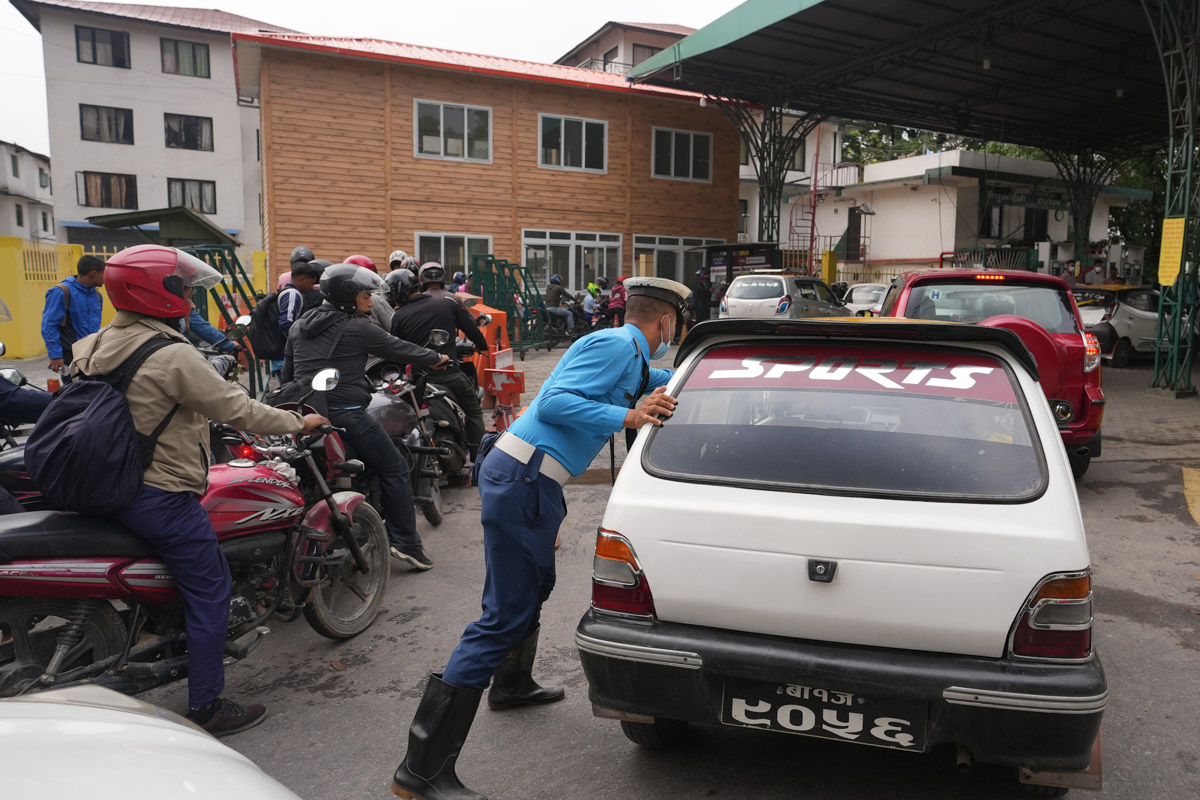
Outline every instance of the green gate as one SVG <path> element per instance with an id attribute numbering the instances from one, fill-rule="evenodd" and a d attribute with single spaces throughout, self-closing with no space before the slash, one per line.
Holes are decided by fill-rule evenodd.
<path id="1" fill-rule="evenodd" d="M 222 282 L 208 291 L 227 326 L 235 321 L 235 314 L 229 310 L 238 307 L 235 297 L 241 299 L 246 309 L 253 309 L 258 300 L 251 282 L 231 245 L 198 245 L 182 249 L 200 258 L 222 274 Z M 250 397 L 261 398 L 266 393 L 270 367 L 247 350 L 249 391 Z M 208 295 L 193 295 L 193 301 L 204 320 L 211 321 L 208 299 Z"/>
<path id="2" fill-rule="evenodd" d="M 472 255 L 471 281 L 477 288 L 485 304 L 504 312 L 507 318 L 507 332 L 511 348 L 524 360 L 526 350 L 544 347 L 548 350 L 552 347 L 545 334 L 545 309 L 541 294 L 531 273 L 526 267 L 487 255 Z"/>

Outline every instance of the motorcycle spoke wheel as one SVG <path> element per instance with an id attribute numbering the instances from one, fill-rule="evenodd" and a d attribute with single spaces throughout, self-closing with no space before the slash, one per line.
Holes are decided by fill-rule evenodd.
<path id="1" fill-rule="evenodd" d="M 0 602 L 0 697 L 9 697 L 23 693 L 43 674 L 56 650 L 58 637 L 79 602 L 75 600 L 40 598 L 13 598 Z M 126 629 L 115 609 L 106 601 L 97 606 L 84 624 L 80 641 L 68 651 L 59 672 L 66 672 L 84 667 L 118 654 L 123 650 L 127 634 Z M 51 685 L 42 688 L 57 688 Z"/>
<path id="2" fill-rule="evenodd" d="M 377 511 L 365 501 L 355 509 L 353 516 L 354 536 L 370 568 L 368 573 L 360 572 L 343 541 L 338 536 L 331 544 L 325 562 L 319 569 L 317 585 L 312 589 L 303 612 L 311 627 L 325 637 L 337 640 L 352 638 L 367 628 L 379 613 L 389 578 L 389 549 L 385 525 Z"/>

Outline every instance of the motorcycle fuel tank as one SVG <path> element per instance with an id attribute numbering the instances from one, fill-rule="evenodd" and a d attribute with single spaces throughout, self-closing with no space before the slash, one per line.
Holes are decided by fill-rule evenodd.
<path id="1" fill-rule="evenodd" d="M 230 463 L 211 466 L 209 473 L 209 486 L 201 502 L 219 538 L 280 529 L 291 525 L 304 511 L 304 500 L 298 488 L 267 466 L 246 461 L 236 460 Z"/>

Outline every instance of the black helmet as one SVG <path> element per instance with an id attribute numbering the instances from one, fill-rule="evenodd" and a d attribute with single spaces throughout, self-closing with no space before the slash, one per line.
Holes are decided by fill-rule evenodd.
<path id="1" fill-rule="evenodd" d="M 384 281 L 387 287 L 390 299 L 393 305 L 400 306 L 407 302 L 412 294 L 421 290 L 416 275 L 408 268 L 398 268 L 385 275 Z"/>
<path id="2" fill-rule="evenodd" d="M 300 245 L 294 248 L 290 257 L 290 263 L 294 266 L 299 262 L 309 262 L 313 261 L 315 257 L 313 251 L 307 246 Z"/>
<path id="3" fill-rule="evenodd" d="M 317 259 L 306 261 L 302 261 L 293 265 L 292 272 L 292 276 L 310 276 L 317 280 L 321 278 L 324 270 L 331 265 L 328 261 Z"/>
<path id="4" fill-rule="evenodd" d="M 323 271 L 320 280 L 320 289 L 326 300 L 343 312 L 353 315 L 358 314 L 356 300 L 359 293 L 376 291 L 383 283 L 377 274 L 363 267 L 344 263 L 331 266 Z"/>
<path id="5" fill-rule="evenodd" d="M 607 278 L 602 276 L 597 277 L 595 282 L 601 290 L 607 290 L 609 286 L 609 282 Z"/>
<path id="6" fill-rule="evenodd" d="M 437 283 L 445 285 L 446 277 L 446 271 L 440 263 L 434 262 L 428 262 L 421 267 L 419 274 L 419 282 L 423 288 L 432 283 Z"/>

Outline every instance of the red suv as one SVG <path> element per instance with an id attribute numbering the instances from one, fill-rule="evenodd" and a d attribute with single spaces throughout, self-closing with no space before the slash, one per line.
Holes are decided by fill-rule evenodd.
<path id="1" fill-rule="evenodd" d="M 1105 401 L 1101 383 L 1099 347 L 1093 334 L 1086 333 L 1077 307 L 1066 283 L 1058 277 L 1033 272 L 980 270 L 939 269 L 905 272 L 893 280 L 875 312 L 882 316 L 958 322 L 1006 328 L 1016 332 L 1037 360 L 1040 382 L 1059 425 L 1073 473 L 1077 479 L 1085 473 L 1092 457 L 1101 455 L 1101 423 Z"/>

